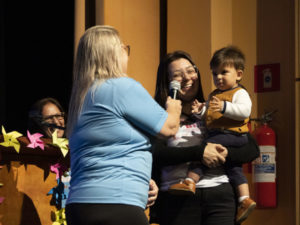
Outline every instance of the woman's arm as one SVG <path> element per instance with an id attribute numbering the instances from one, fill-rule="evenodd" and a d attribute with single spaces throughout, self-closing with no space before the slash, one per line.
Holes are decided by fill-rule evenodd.
<path id="1" fill-rule="evenodd" d="M 206 144 L 204 143 L 199 146 L 187 147 L 169 147 L 167 146 L 165 141 L 160 139 L 155 139 L 155 140 L 152 146 L 153 159 L 154 163 L 159 165 L 162 166 L 174 165 L 186 162 L 193 161 L 202 161 L 203 157 L 203 154 L 205 147 Z"/>
<path id="2" fill-rule="evenodd" d="M 181 107 L 181 101 L 173 99 L 169 97 L 168 98 L 166 104 L 166 110 L 168 114 L 168 116 L 163 126 L 158 135 L 158 137 L 163 138 L 167 138 L 175 135 L 177 132 L 179 128 L 180 121 Z"/>
<path id="3" fill-rule="evenodd" d="M 178 164 L 191 161 L 205 161 L 207 166 L 215 166 L 218 164 L 224 163 L 225 159 L 218 151 L 227 150 L 223 146 L 216 144 L 210 144 L 203 143 L 199 146 L 187 147 L 168 147 L 163 140 L 156 140 L 155 144 L 153 144 L 153 160 L 156 166 L 166 166 L 171 165 Z"/>
<path id="4" fill-rule="evenodd" d="M 214 149 L 208 148 L 204 141 L 200 146 L 184 147 L 168 147 L 163 140 L 156 139 L 153 145 L 153 158 L 154 162 L 161 166 L 175 165 L 178 164 L 191 161 L 202 161 L 204 152 L 211 154 L 205 154 L 205 158 L 211 158 L 213 162 L 220 156 L 214 153 Z M 239 164 L 250 162 L 259 156 L 259 150 L 255 140 L 249 133 L 248 138 L 249 140 L 247 144 L 241 147 L 227 147 L 228 153 L 226 158 L 226 162 L 230 163 Z"/>

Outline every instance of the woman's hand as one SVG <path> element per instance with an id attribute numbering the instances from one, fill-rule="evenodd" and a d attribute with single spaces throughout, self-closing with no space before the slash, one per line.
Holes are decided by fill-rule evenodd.
<path id="1" fill-rule="evenodd" d="M 158 194 L 158 190 L 159 190 L 154 180 L 152 179 L 151 178 L 149 185 L 148 200 L 146 208 L 147 206 L 147 208 L 153 205 L 154 205 L 155 201 L 157 198 Z"/>
<path id="2" fill-rule="evenodd" d="M 169 113 L 173 113 L 180 116 L 182 107 L 181 101 L 179 100 L 173 99 L 169 96 L 167 97 L 166 106 L 166 111 Z"/>
<path id="3" fill-rule="evenodd" d="M 211 167 L 215 167 L 225 162 L 225 157 L 227 156 L 227 152 L 228 153 L 226 148 L 219 144 L 207 143 L 207 144 L 204 151 L 203 158 L 203 162 L 206 166 Z"/>
<path id="4" fill-rule="evenodd" d="M 216 146 L 218 152 L 225 158 L 227 157 L 228 153 L 228 152 L 227 148 L 221 145 L 217 145 L 219 146 Z"/>
<path id="5" fill-rule="evenodd" d="M 180 100 L 176 100 L 169 97 L 168 96 L 166 103 L 166 110 L 168 114 L 168 116 L 164 124 L 159 133 L 159 137 L 169 138 L 170 137 L 175 136 L 179 128 L 180 124 L 180 117 L 182 106 L 181 107 L 181 102 Z"/>

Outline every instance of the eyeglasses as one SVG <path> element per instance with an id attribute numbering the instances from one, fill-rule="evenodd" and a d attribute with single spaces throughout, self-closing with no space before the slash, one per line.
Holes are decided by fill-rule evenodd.
<path id="1" fill-rule="evenodd" d="M 48 122 L 53 122 L 54 120 L 55 119 L 59 121 L 65 120 L 64 119 L 65 114 L 66 113 L 62 112 L 59 114 L 51 115 L 43 117 L 43 121 Z"/>
<path id="2" fill-rule="evenodd" d="M 198 71 L 196 66 L 190 66 L 186 68 L 185 69 L 185 70 L 178 71 L 178 70 L 173 73 L 174 74 L 170 76 L 171 80 L 175 80 L 180 81 L 182 80 L 185 74 L 186 74 L 190 77 L 192 77 L 196 76 Z"/>
<path id="3" fill-rule="evenodd" d="M 126 52 L 129 57 L 130 54 L 130 45 L 122 45 L 122 47 Z"/>

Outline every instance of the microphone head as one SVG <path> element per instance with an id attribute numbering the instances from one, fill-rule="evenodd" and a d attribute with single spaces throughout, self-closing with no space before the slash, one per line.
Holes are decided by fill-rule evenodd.
<path id="1" fill-rule="evenodd" d="M 181 85 L 180 82 L 179 82 L 175 80 L 174 80 L 170 82 L 169 88 L 170 92 L 170 97 L 171 95 L 173 99 L 176 99 L 177 91 L 181 89 Z"/>
<path id="2" fill-rule="evenodd" d="M 181 85 L 180 82 L 179 82 L 175 80 L 174 80 L 170 82 L 169 89 L 172 90 L 176 90 L 177 91 L 181 89 Z"/>

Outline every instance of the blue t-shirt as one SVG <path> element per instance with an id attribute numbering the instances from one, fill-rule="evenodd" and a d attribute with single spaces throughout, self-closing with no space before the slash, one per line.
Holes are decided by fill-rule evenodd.
<path id="1" fill-rule="evenodd" d="M 160 131 L 167 118 L 167 114 L 163 108 L 158 105 L 144 88 L 137 82 L 131 78 L 123 77 L 124 78 L 110 79 L 98 86 L 93 85 L 87 93 L 79 119 L 70 137 L 69 142 L 71 157 L 71 170 L 72 174 L 69 195 L 66 203 L 113 203 L 126 204 L 138 206 L 145 208 L 147 201 L 149 186 L 149 182 L 151 175 L 152 156 L 150 150 L 151 146 L 147 134 L 156 135 Z"/>

